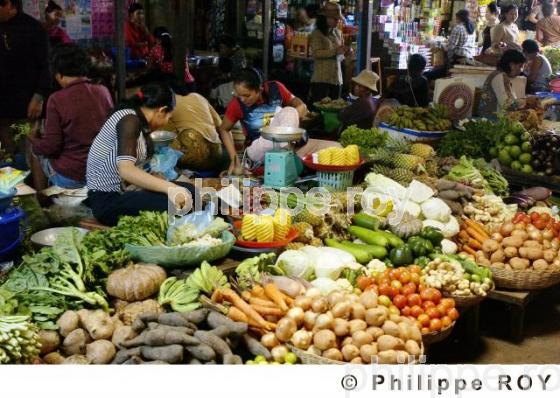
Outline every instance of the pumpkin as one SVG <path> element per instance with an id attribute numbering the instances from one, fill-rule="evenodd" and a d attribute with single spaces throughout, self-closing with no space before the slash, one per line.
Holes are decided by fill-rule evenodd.
<path id="1" fill-rule="evenodd" d="M 114 271 L 108 277 L 106 289 L 110 295 L 119 299 L 131 302 L 143 300 L 150 297 L 158 292 L 160 286 L 167 277 L 164 269 L 154 264 L 131 264 L 125 268 Z"/>

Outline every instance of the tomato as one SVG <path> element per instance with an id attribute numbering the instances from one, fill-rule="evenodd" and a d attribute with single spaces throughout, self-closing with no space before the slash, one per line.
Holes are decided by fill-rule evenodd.
<path id="1" fill-rule="evenodd" d="M 361 290 L 363 291 L 364 290 L 368 287 L 374 283 L 374 278 L 372 277 L 363 276 L 359 276 L 356 281 L 357 287 Z"/>
<path id="2" fill-rule="evenodd" d="M 537 229 L 542 230 L 547 227 L 547 222 L 541 219 L 537 220 L 538 221 L 533 222 L 533 224 Z"/>
<path id="3" fill-rule="evenodd" d="M 418 328 L 419 329 L 421 330 L 423 326 L 422 326 L 421 322 L 417 321 L 416 320 L 415 324 Z"/>
<path id="4" fill-rule="evenodd" d="M 412 295 L 408 296 L 408 305 L 412 307 L 413 306 L 419 306 L 422 304 L 422 300 L 420 296 L 421 295 L 414 293 L 416 294 L 410 294 Z"/>
<path id="5" fill-rule="evenodd" d="M 387 277 L 382 277 L 377 280 L 377 285 L 382 286 L 380 285 L 387 284 L 385 285 L 390 285 L 391 280 Z"/>
<path id="6" fill-rule="evenodd" d="M 448 309 L 447 316 L 452 319 L 451 320 L 455 321 L 459 317 L 459 313 L 457 309 L 456 308 Z"/>
<path id="7" fill-rule="evenodd" d="M 392 281 L 397 280 L 398 280 L 402 271 L 401 272 L 401 268 L 393 268 L 389 273 L 389 277 Z"/>
<path id="8" fill-rule="evenodd" d="M 400 311 L 396 306 L 392 305 L 389 308 L 389 310 L 391 314 L 400 315 Z"/>
<path id="9" fill-rule="evenodd" d="M 413 305 L 410 310 L 411 312 L 411 316 L 418 319 L 424 312 L 424 310 L 418 305 Z"/>
<path id="10" fill-rule="evenodd" d="M 512 223 L 516 224 L 523 221 L 524 216 L 525 218 L 525 213 L 521 212 L 517 212 L 519 213 L 516 213 L 512 220 Z"/>
<path id="11" fill-rule="evenodd" d="M 430 331 L 429 327 L 423 327 L 421 330 L 422 335 L 423 334 L 427 334 L 431 332 Z"/>
<path id="12" fill-rule="evenodd" d="M 421 279 L 420 273 L 411 273 L 411 282 L 417 285 L 420 283 L 420 279 Z"/>
<path id="13" fill-rule="evenodd" d="M 532 212 L 530 216 L 531 222 L 534 222 L 540 219 L 541 219 L 541 215 L 539 213 L 535 212 Z"/>
<path id="14" fill-rule="evenodd" d="M 426 311 L 430 308 L 435 307 L 435 304 L 431 301 L 424 301 L 422 304 L 422 308 Z"/>
<path id="15" fill-rule="evenodd" d="M 429 316 L 425 314 L 421 314 L 417 319 L 418 319 L 418 323 L 419 321 L 423 327 L 425 327 L 429 326 L 430 320 Z"/>
<path id="16" fill-rule="evenodd" d="M 431 332 L 435 331 L 438 331 L 442 329 L 442 321 L 439 319 L 433 319 L 430 321 L 430 325 L 429 327 Z"/>
<path id="17" fill-rule="evenodd" d="M 440 312 L 440 316 L 442 317 L 446 315 L 448 308 L 440 303 L 436 307 L 439 312 Z"/>
<path id="18" fill-rule="evenodd" d="M 447 309 L 454 308 L 456 304 L 453 298 L 444 298 L 440 301 L 440 305 L 444 305 Z"/>
<path id="19" fill-rule="evenodd" d="M 538 215 L 540 216 L 540 218 L 545 221 L 548 222 L 552 219 L 551 218 L 550 214 L 546 213 L 542 213 Z"/>
<path id="20" fill-rule="evenodd" d="M 427 288 L 424 290 L 420 292 L 422 300 L 427 300 L 432 301 L 436 304 L 440 302 L 441 297 L 441 293 L 439 290 L 432 288 Z"/>
<path id="21" fill-rule="evenodd" d="M 400 292 L 400 289 L 403 287 L 402 283 L 398 280 L 392 280 L 391 283 L 391 287 L 392 287 L 398 291 Z"/>
<path id="22" fill-rule="evenodd" d="M 404 285 L 411 281 L 411 276 L 409 272 L 407 271 L 404 271 L 400 274 L 399 281 Z"/>
<path id="23" fill-rule="evenodd" d="M 378 298 L 378 303 L 386 307 L 390 307 L 392 304 L 391 299 L 386 295 L 380 295 Z"/>
<path id="24" fill-rule="evenodd" d="M 431 318 L 429 319 L 439 319 L 442 315 L 439 310 L 435 307 L 432 307 L 426 310 L 426 314 Z"/>
<path id="25" fill-rule="evenodd" d="M 449 316 L 445 316 L 441 318 L 442 326 L 444 328 L 445 328 L 451 325 L 453 321 L 451 319 Z"/>
<path id="26" fill-rule="evenodd" d="M 381 295 L 390 296 L 391 294 L 392 289 L 390 285 L 385 283 L 380 285 L 379 286 L 379 294 Z"/>
<path id="27" fill-rule="evenodd" d="M 431 293 L 431 288 L 426 288 L 422 290 L 420 290 L 420 295 L 422 300 L 425 301 L 431 301 L 431 296 L 430 291 Z"/>
<path id="28" fill-rule="evenodd" d="M 372 291 L 376 293 L 378 296 L 379 294 L 378 286 L 374 284 L 373 284 L 369 286 L 364 290 L 367 291 Z"/>
<path id="29" fill-rule="evenodd" d="M 408 269 L 411 274 L 421 274 L 421 267 L 420 267 L 417 265 L 411 265 Z M 412 275 L 411 276 L 412 278 Z"/>
<path id="30" fill-rule="evenodd" d="M 400 309 L 404 308 L 407 304 L 407 299 L 404 295 L 398 294 L 393 298 L 393 303 L 396 307 Z"/>
<path id="31" fill-rule="evenodd" d="M 401 289 L 401 293 L 407 297 L 415 293 L 415 286 L 410 286 L 410 284 L 408 284 L 402 287 L 404 288 Z"/>
<path id="32" fill-rule="evenodd" d="M 411 316 L 411 308 L 408 306 L 404 306 L 401 310 L 401 315 L 406 316 Z"/>

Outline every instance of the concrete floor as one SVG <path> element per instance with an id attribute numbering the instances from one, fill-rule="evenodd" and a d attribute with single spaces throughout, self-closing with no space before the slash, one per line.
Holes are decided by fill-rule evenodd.
<path id="1" fill-rule="evenodd" d="M 509 311 L 505 304 L 490 300 L 483 301 L 480 311 L 480 330 L 481 338 L 476 343 L 471 343 L 464 337 L 465 325 L 458 322 L 450 338 L 440 343 L 431 346 L 428 352 L 428 363 L 445 363 L 498 364 L 560 364 L 560 287 L 556 286 L 545 291 L 531 302 L 526 308 L 525 315 L 524 340 L 519 343 L 511 342 L 508 338 L 509 319 Z"/>

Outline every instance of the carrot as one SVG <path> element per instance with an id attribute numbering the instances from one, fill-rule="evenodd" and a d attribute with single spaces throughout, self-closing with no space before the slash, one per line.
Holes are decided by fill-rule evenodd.
<path id="1" fill-rule="evenodd" d="M 241 297 L 244 299 L 242 300 L 248 301 L 251 297 L 251 292 L 247 291 L 243 291 L 242 293 L 241 291 Z"/>
<path id="2" fill-rule="evenodd" d="M 267 300 L 269 299 L 267 297 L 262 286 L 258 285 L 254 285 L 252 289 L 252 295 L 259 298 Z"/>
<path id="3" fill-rule="evenodd" d="M 223 300 L 220 289 L 216 289 L 213 293 L 211 297 L 211 301 L 215 303 L 223 301 Z"/>
<path id="4" fill-rule="evenodd" d="M 470 238 L 468 234 L 465 230 L 461 230 L 458 235 L 459 240 L 462 242 L 467 242 Z"/>
<path id="5" fill-rule="evenodd" d="M 260 314 L 262 315 L 266 315 L 281 316 L 285 314 L 281 309 L 262 306 L 252 305 L 252 308 Z"/>
<path id="6" fill-rule="evenodd" d="M 465 244 L 465 245 L 462 246 L 462 250 L 463 250 L 467 253 L 473 256 L 477 255 L 476 254 L 476 251 L 472 249 L 472 248 Z"/>
<path id="7" fill-rule="evenodd" d="M 247 315 L 248 319 L 252 319 L 256 322 L 258 326 L 268 330 L 270 326 L 268 324 L 257 311 L 256 311 L 237 294 L 236 292 L 229 288 L 221 289 L 223 297 L 228 301 L 234 306 L 241 310 L 243 313 Z"/>
<path id="8" fill-rule="evenodd" d="M 294 301 L 294 299 L 288 295 L 280 291 L 286 303 L 291 307 L 293 305 Z"/>
<path id="9" fill-rule="evenodd" d="M 278 305 L 282 311 L 287 312 L 289 308 L 285 301 L 283 296 L 282 294 L 276 286 L 272 283 L 269 283 L 265 285 L 264 289 L 265 293 L 268 297 L 270 299 Z"/>
<path id="10" fill-rule="evenodd" d="M 227 314 L 230 319 L 236 322 L 241 322 L 248 323 L 248 319 L 246 315 L 240 310 L 236 307 L 233 306 L 229 308 L 228 314 Z"/>
<path id="11" fill-rule="evenodd" d="M 480 242 L 472 238 L 470 238 L 467 242 L 468 246 L 475 250 L 482 250 L 482 246 Z"/>
<path id="12" fill-rule="evenodd" d="M 487 238 L 483 235 L 478 232 L 480 231 L 478 231 L 473 228 L 470 227 L 466 229 L 466 232 L 473 238 L 478 241 L 482 244 Z"/>
<path id="13" fill-rule="evenodd" d="M 271 301 L 267 300 L 264 300 L 257 297 L 250 297 L 250 299 L 248 300 L 250 304 L 254 306 L 254 305 L 273 308 L 278 308 L 276 304 Z"/>
<path id="14" fill-rule="evenodd" d="M 489 238 L 489 236 L 484 227 L 475 221 L 470 219 L 470 218 L 465 217 L 463 220 L 467 227 L 466 230 L 468 231 L 469 228 L 471 228 L 478 232 L 483 238 L 482 242 L 487 239 Z"/>

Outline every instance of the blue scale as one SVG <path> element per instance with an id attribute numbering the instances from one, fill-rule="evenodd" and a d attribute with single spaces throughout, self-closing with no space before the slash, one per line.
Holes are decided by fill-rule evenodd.
<path id="1" fill-rule="evenodd" d="M 294 185 L 303 169 L 303 165 L 301 161 L 294 152 L 291 144 L 301 140 L 305 131 L 305 129 L 284 127 L 269 127 L 271 126 L 260 129 L 262 139 L 263 138 L 271 141 L 275 144 L 272 150 L 266 152 L 264 162 L 264 186 L 278 189 Z M 281 143 L 288 143 L 288 146 L 281 147 Z"/>

